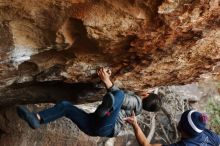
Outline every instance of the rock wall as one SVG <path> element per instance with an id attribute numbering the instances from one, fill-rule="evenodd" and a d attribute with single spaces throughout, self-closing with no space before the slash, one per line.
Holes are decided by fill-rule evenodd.
<path id="1" fill-rule="evenodd" d="M 49 102 L 53 102 L 65 98 L 69 98 L 76 104 L 96 101 L 100 99 L 103 89 L 95 72 L 99 66 L 107 66 L 111 68 L 113 72 L 113 81 L 119 86 L 127 89 L 138 90 L 144 90 L 150 87 L 167 85 L 186 84 L 195 81 L 203 74 L 211 71 L 220 59 L 220 0 L 119 0 L 0 0 L 0 109 L 18 104 Z M 21 142 L 18 137 L 11 141 L 9 137 L 5 145 L 25 145 L 31 145 L 32 141 L 28 138 L 36 135 L 27 135 L 25 139 L 26 143 L 17 144 L 16 141 Z M 92 85 L 84 90 L 75 86 L 73 86 L 79 83 Z M 76 141 L 68 141 L 56 145 L 79 145 Z M 7 125 L 7 117 L 2 114 L 1 117 L 5 124 L 1 124 L 3 127 Z M 46 140 L 50 139 L 48 129 L 42 132 L 48 133 Z M 46 145 L 41 143 L 37 143 L 33 145 Z M 56 144 L 48 142 L 48 146 Z M 214 73 L 219 77 L 219 71 Z M 68 137 L 60 137 L 64 139 L 68 139 Z M 61 122 L 64 127 L 65 124 Z"/>
<path id="2" fill-rule="evenodd" d="M 220 35 L 219 28 L 219 0 L 186 0 L 182 1 L 174 0 L 157 0 L 153 1 L 129 0 L 105 1 L 75 0 L 42 0 L 38 1 L 32 0 L 9 0 L 11 1 L 0 0 L 0 9 L 1 57 L 1 70 L 0 74 L 1 84 L 1 88 L 17 82 L 59 80 L 71 82 L 85 82 L 90 81 L 95 78 L 94 76 L 95 69 L 99 66 L 107 66 L 112 67 L 114 78 L 117 82 L 127 88 L 138 89 L 149 87 L 162 85 L 181 84 L 189 83 L 196 79 L 199 75 L 210 70 L 220 57 L 219 52 L 219 39 Z"/>

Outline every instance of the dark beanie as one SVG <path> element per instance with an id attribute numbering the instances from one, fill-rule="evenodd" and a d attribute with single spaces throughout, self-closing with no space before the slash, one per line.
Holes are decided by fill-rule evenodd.
<path id="1" fill-rule="evenodd" d="M 186 133 L 193 137 L 198 135 L 202 133 L 205 128 L 208 121 L 208 118 L 206 114 L 201 113 L 194 110 L 188 110 L 184 112 L 181 117 L 179 124 L 182 130 Z"/>

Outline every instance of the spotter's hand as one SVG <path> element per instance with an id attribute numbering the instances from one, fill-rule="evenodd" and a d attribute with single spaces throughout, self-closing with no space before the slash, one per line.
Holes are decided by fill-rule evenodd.
<path id="1" fill-rule="evenodd" d="M 137 124 L 137 119 L 133 110 L 132 115 L 132 116 L 125 118 L 124 117 L 124 121 L 128 123 L 133 126 L 136 126 Z"/>

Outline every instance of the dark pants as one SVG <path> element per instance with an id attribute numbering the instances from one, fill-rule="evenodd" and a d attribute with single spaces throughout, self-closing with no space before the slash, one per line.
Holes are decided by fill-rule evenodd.
<path id="1" fill-rule="evenodd" d="M 64 116 L 70 119 L 78 126 L 80 130 L 91 136 L 95 136 L 112 137 L 114 136 L 114 131 L 115 123 L 122 105 L 124 98 L 124 92 L 120 90 L 111 92 L 114 95 L 115 101 L 113 106 L 113 110 L 109 116 L 100 117 L 94 113 L 87 113 L 84 111 L 78 108 L 71 103 L 67 101 L 62 101 L 58 103 L 53 107 L 40 112 L 39 113 L 42 119 L 42 123 L 44 123 L 45 124 L 55 120 Z"/>

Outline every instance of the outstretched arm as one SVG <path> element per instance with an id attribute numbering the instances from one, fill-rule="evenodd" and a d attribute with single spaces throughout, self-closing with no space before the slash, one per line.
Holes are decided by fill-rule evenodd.
<path id="1" fill-rule="evenodd" d="M 97 70 L 97 73 L 100 78 L 105 85 L 107 89 L 110 89 L 113 85 L 113 84 L 110 79 L 111 73 L 111 71 L 109 69 L 101 67 L 101 68 Z"/>
<path id="2" fill-rule="evenodd" d="M 132 116 L 130 117 L 125 118 L 124 120 L 130 124 L 131 124 L 134 130 L 135 135 L 138 142 L 140 146 L 161 146 L 161 144 L 150 144 L 150 143 L 144 134 L 137 122 L 137 119 L 134 112 L 132 112 Z"/>

